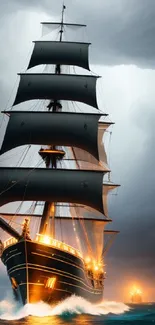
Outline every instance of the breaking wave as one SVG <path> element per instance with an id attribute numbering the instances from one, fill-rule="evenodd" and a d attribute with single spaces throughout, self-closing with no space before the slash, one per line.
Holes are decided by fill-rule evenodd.
<path id="1" fill-rule="evenodd" d="M 45 303 L 41 302 L 34 304 L 28 304 L 24 306 L 19 305 L 10 300 L 4 300 L 0 302 L 0 319 L 7 320 L 16 320 L 30 316 L 42 317 L 49 316 L 69 316 L 82 314 L 97 315 L 106 315 L 110 313 L 115 314 L 121 314 L 129 310 L 129 307 L 123 303 L 116 302 L 104 301 L 99 304 L 93 304 L 89 302 L 83 298 L 74 296 L 68 298 L 56 305 L 56 306 L 52 307 Z"/>

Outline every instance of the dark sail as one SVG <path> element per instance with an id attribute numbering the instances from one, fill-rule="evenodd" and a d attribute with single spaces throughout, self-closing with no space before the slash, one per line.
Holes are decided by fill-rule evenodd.
<path id="1" fill-rule="evenodd" d="M 97 141 L 98 133 L 98 122 L 101 114 L 74 113 L 64 112 L 54 112 L 56 113 L 48 112 L 10 111 L 10 117 L 6 132 L 3 143 L 0 153 L 1 154 L 15 147 L 26 144 L 55 145 L 74 146 L 82 149 L 87 151 L 93 155 L 97 159 L 99 159 L 98 154 L 98 145 Z"/>
<path id="2" fill-rule="evenodd" d="M 103 205 L 102 200 L 102 184 L 104 172 L 98 171 L 91 171 L 56 169 L 44 169 L 39 168 L 35 169 L 29 168 L 5 168 L 1 167 L 0 170 L 0 206 L 10 202 L 17 201 L 40 201 L 63 202 L 79 203 L 82 204 L 87 205 L 103 213 L 104 213 Z"/>
<path id="3" fill-rule="evenodd" d="M 98 77 L 94 76 L 83 75 L 51 74 L 20 74 L 20 81 L 19 86 L 15 100 L 14 105 L 18 104 L 25 101 L 36 99 L 62 100 L 66 100 L 82 102 L 91 106 L 97 108 L 96 93 L 96 82 Z"/>
<path id="4" fill-rule="evenodd" d="M 41 64 L 46 64 L 67 65 L 72 65 L 81 67 L 85 69 L 89 70 L 88 57 L 88 51 L 89 43 L 66 42 L 62 42 L 42 41 L 37 41 L 33 43 L 35 43 L 33 52 L 30 61 L 28 68 L 28 69 Z"/>

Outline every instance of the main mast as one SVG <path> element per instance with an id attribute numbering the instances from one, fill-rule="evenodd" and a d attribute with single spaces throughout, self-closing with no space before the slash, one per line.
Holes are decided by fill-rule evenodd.
<path id="1" fill-rule="evenodd" d="M 60 36 L 58 41 L 35 41 L 35 46 L 28 66 L 28 70 L 40 64 L 53 64 L 55 67 L 55 73 L 21 73 L 19 86 L 13 106 L 25 101 L 37 99 L 42 99 L 49 100 L 46 112 L 17 111 L 13 110 L 9 112 L 9 121 L 0 153 L 1 154 L 16 147 L 27 144 L 38 145 L 46 145 L 48 149 L 41 148 L 39 153 L 45 162 L 47 168 L 36 168 L 33 170 L 30 168 L 0 168 L 0 188 L 1 192 L 0 201 L 0 206 L 13 201 L 45 201 L 39 233 L 44 234 L 49 230 L 55 238 L 55 228 L 56 202 L 64 202 L 91 207 L 103 214 L 103 222 L 109 222 L 107 207 L 107 196 L 109 191 L 116 187 L 116 184 L 111 184 L 103 183 L 104 174 L 108 172 L 107 159 L 102 140 L 103 134 L 111 123 L 99 121 L 101 116 L 108 115 L 100 112 L 93 113 L 81 112 L 62 112 L 61 100 L 80 102 L 98 109 L 96 94 L 96 84 L 98 76 L 79 74 L 64 74 L 61 70 L 61 65 L 76 66 L 89 70 L 89 60 L 88 51 L 90 43 L 86 43 L 71 41 L 66 42 L 62 40 L 64 26 L 70 26 L 85 27 L 87 25 L 64 23 L 64 13 L 65 7 L 63 4 L 61 22 L 42 22 L 42 24 L 47 24 L 58 25 Z M 75 169 L 61 169 L 57 168 L 57 161 L 63 158 L 65 152 L 57 149 L 61 146 L 74 148 L 74 159 L 70 159 L 79 162 L 79 168 Z M 4 191 L 4 184 L 9 184 L 8 189 Z M 87 215 L 82 218 L 88 220 Z M 85 168 L 85 162 L 89 165 Z M 97 216 L 91 219 L 95 221 Z M 73 213 L 77 214 L 76 209 Z M 49 224 L 51 229 L 47 228 Z"/>
<path id="2" fill-rule="evenodd" d="M 45 234 L 48 226 L 49 218 L 50 217 L 52 217 L 52 224 L 51 235 L 54 239 L 55 235 L 55 213 L 56 211 L 55 202 L 50 202 L 46 201 L 44 207 L 43 214 L 41 220 L 40 228 L 39 233 L 41 234 Z M 39 152 L 40 156 L 41 155 L 45 162 L 46 166 L 46 168 L 57 168 L 57 161 L 58 159 L 62 159 L 65 153 L 64 151 L 57 150 L 55 145 L 51 145 L 48 150 L 41 149 Z M 56 100 L 52 101 L 52 99 L 47 107 L 49 112 L 50 111 L 55 112 L 61 109 L 62 107 L 60 103 Z M 60 32 L 59 30 L 60 35 L 59 42 L 63 41 L 62 40 L 62 36 L 64 27 L 64 12 L 66 8 L 66 7 L 63 2 L 62 10 L 62 14 L 60 28 Z M 55 74 L 61 74 L 61 65 L 57 64 L 55 68 Z"/>
<path id="3" fill-rule="evenodd" d="M 63 73 L 63 66 L 76 66 L 89 71 L 89 47 L 90 43 L 62 40 L 65 26 L 87 27 L 85 25 L 68 23 L 64 22 L 64 12 L 66 8 L 63 3 L 61 21 L 57 22 L 42 22 L 42 24 L 57 26 L 59 33 L 57 41 L 46 40 L 34 41 L 34 47 L 28 67 L 30 69 L 41 64 L 54 66 L 54 73 L 21 73 L 19 85 L 13 106 L 28 100 L 48 100 L 48 105 L 46 111 L 18 110 L 9 110 L 9 120 L 0 151 L 0 155 L 14 148 L 24 145 L 43 145 L 47 147 L 40 147 L 39 153 L 44 161 L 47 168 L 25 167 L 0 167 L 0 207 L 11 202 L 21 201 L 21 203 L 15 214 L 3 214 L 0 219 L 0 227 L 13 237 L 8 239 L 3 243 L 0 239 L 0 256 L 3 262 L 7 267 L 10 279 L 16 298 L 24 303 L 43 300 L 48 303 L 56 301 L 73 294 L 87 298 L 94 302 L 102 298 L 105 277 L 104 264 L 104 256 L 114 237 L 119 232 L 110 230 L 104 230 L 106 224 L 112 221 L 109 217 L 107 206 L 107 198 L 109 191 L 113 190 L 118 185 L 104 181 L 104 177 L 109 171 L 106 153 L 102 139 L 105 132 L 112 123 L 99 119 L 108 115 L 98 110 L 96 94 L 96 83 L 99 76 L 87 74 L 69 74 Z M 34 239 L 30 237 L 29 221 L 27 211 L 22 215 L 18 213 L 22 203 L 28 201 L 36 202 L 34 207 L 29 209 L 29 216 L 41 219 L 39 234 Z M 83 103 L 92 107 L 97 111 L 90 113 L 81 110 L 62 111 L 61 100 Z M 21 235 L 3 219 L 9 217 L 12 224 L 12 217 L 26 217 L 22 227 Z M 61 214 L 57 216 L 56 210 L 57 202 L 70 204 L 68 216 Z M 66 151 L 66 156 L 64 160 L 72 161 L 78 168 L 68 168 L 59 165 L 58 161 L 63 159 Z M 35 215 L 35 208 L 38 201 L 45 203 L 42 215 Z M 33 232 L 38 232 L 34 221 L 33 226 Z M 68 277 L 66 273 L 66 258 L 68 262 Z M 23 265 L 21 273 L 17 270 L 19 265 Z M 110 241 L 104 239 L 107 235 L 111 237 Z M 63 151 L 64 146 L 71 149 Z M 47 238 L 43 234 L 51 234 Z M 41 254 L 37 253 L 41 246 Z M 18 247 L 18 253 L 14 253 Z M 76 256 L 76 266 L 74 262 Z"/>

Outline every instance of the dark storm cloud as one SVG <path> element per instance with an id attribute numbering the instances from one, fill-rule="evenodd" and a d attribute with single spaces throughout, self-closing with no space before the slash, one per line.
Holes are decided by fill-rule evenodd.
<path id="1" fill-rule="evenodd" d="M 85 0 L 85 3 L 81 0 L 75 2 L 73 1 L 66 0 L 66 15 L 69 21 L 77 21 L 87 23 L 88 27 L 88 35 L 91 35 L 91 40 L 93 44 L 92 58 L 95 63 L 108 65 L 123 64 L 135 64 L 142 67 L 155 67 L 155 42 L 154 38 L 155 32 L 155 1 L 153 0 L 144 1 L 140 0 L 99 0 L 95 2 L 91 0 Z M 53 17 L 60 15 L 62 1 L 36 0 L 8 0 L 0 3 L 1 15 L 6 15 L 12 12 L 16 13 L 18 11 L 22 9 L 37 11 L 42 11 L 46 12 Z"/>
<path id="2" fill-rule="evenodd" d="M 122 157 L 125 164 L 128 164 L 127 173 L 123 175 L 121 187 L 117 200 L 110 210 L 114 222 L 112 227 L 115 229 L 119 229 L 120 233 L 117 237 L 106 258 L 109 279 L 106 284 L 107 288 L 107 294 L 113 280 L 114 274 L 118 274 L 119 278 L 118 285 L 116 285 L 117 296 L 121 295 L 118 286 L 125 285 L 125 281 L 134 280 L 139 281 L 147 286 L 152 287 L 151 296 L 151 300 L 155 299 L 154 291 L 155 271 L 155 174 L 154 170 L 155 162 L 155 111 L 154 106 L 149 100 L 133 107 L 133 111 L 130 115 L 131 121 L 131 125 L 134 124 L 141 132 L 143 144 L 142 150 L 139 150 L 138 146 L 136 149 L 136 138 L 133 144 L 133 150 L 126 160 Z M 134 151 L 139 151 L 138 156 L 134 155 Z"/>
<path id="3" fill-rule="evenodd" d="M 5 80 L 4 80 L 0 78 L 0 102 L 2 106 L 0 107 L 5 107 L 8 97 L 6 96 L 8 95 L 7 90 L 7 86 Z"/>
<path id="4" fill-rule="evenodd" d="M 155 110 L 153 105 L 149 101 L 146 103 L 140 104 L 140 107 L 133 108 L 134 112 L 133 121 L 142 132 L 142 138 L 145 138 L 142 151 L 140 151 L 137 160 L 132 154 L 132 159 L 134 163 L 134 169 L 129 163 L 128 168 L 127 183 L 125 178 L 120 191 L 121 205 L 118 197 L 118 210 L 116 205 L 116 210 L 111 212 L 114 214 L 123 216 L 119 226 L 121 230 L 123 222 L 123 233 L 118 236 L 117 243 L 119 247 L 118 254 L 123 257 L 134 257 L 138 256 L 145 259 L 155 256 L 155 251 L 154 247 L 155 239 L 155 231 L 154 233 L 155 225 L 155 175 L 154 171 L 155 161 L 155 151 L 154 147 L 155 141 Z M 153 257 L 152 262 L 155 267 L 155 260 Z M 127 244 L 127 247 L 123 246 Z"/>

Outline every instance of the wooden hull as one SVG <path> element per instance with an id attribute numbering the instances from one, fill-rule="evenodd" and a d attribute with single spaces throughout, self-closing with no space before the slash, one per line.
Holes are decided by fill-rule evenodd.
<path id="1" fill-rule="evenodd" d="M 96 289 L 92 280 L 88 278 L 83 261 L 81 258 L 53 247 L 31 241 L 24 240 L 6 248 L 3 252 L 2 257 L 2 262 L 6 265 L 9 278 L 11 282 L 15 298 L 24 305 L 27 303 L 34 303 L 39 301 L 43 301 L 50 304 L 54 304 L 72 295 L 80 296 L 94 303 L 102 300 L 103 292 L 103 287 L 99 289 Z"/>

